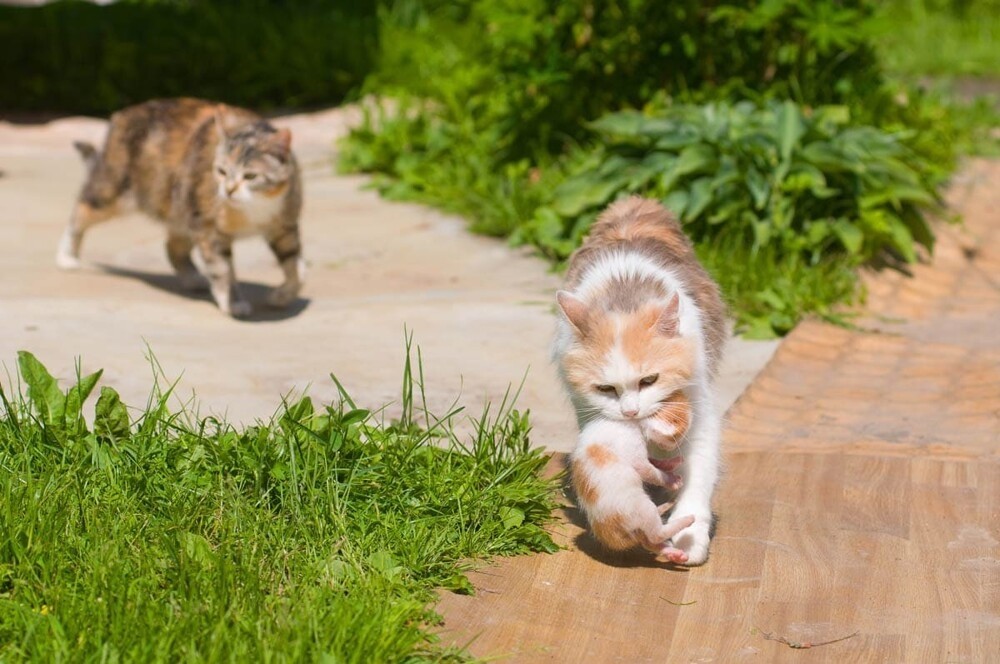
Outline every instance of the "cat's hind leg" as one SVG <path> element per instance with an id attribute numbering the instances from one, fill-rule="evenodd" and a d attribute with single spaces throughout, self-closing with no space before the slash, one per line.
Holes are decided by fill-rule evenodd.
<path id="1" fill-rule="evenodd" d="M 125 135 L 112 124 L 102 153 L 98 153 L 92 145 L 84 143 L 76 145 L 84 159 L 88 172 L 87 179 L 74 206 L 68 225 L 59 243 L 56 256 L 56 263 L 59 268 L 70 270 L 80 268 L 79 254 L 84 234 L 90 227 L 119 215 L 123 211 L 122 201 L 129 189 L 128 169 L 130 160 Z"/>

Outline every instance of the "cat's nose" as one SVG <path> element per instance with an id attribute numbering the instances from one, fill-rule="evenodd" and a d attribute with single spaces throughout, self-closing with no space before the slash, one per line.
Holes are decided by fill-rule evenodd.
<path id="1" fill-rule="evenodd" d="M 623 408 L 622 413 L 625 417 L 629 418 L 633 418 L 639 413 L 638 409 L 627 409 Z"/>
<path id="2" fill-rule="evenodd" d="M 225 189 L 227 197 L 231 197 L 238 187 L 238 185 L 226 185 Z"/>

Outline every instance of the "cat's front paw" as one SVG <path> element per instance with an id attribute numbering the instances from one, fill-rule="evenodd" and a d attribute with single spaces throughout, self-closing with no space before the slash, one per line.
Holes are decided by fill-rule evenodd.
<path id="1" fill-rule="evenodd" d="M 288 306 L 295 301 L 298 296 L 299 288 L 297 284 L 290 284 L 286 283 L 271 290 L 267 297 L 267 305 L 274 307 L 283 308 Z"/>
<path id="2" fill-rule="evenodd" d="M 249 302 L 242 300 L 238 300 L 231 303 L 229 312 L 232 317 L 239 318 L 244 318 L 248 316 L 252 313 L 252 306 Z"/>
<path id="3" fill-rule="evenodd" d="M 672 537 L 670 544 L 674 548 L 683 552 L 688 558 L 682 563 L 689 566 L 696 566 L 704 564 L 708 560 L 710 540 L 710 520 L 697 519 L 693 524 L 685 528 Z M 668 520 L 669 525 L 674 519 Z"/>

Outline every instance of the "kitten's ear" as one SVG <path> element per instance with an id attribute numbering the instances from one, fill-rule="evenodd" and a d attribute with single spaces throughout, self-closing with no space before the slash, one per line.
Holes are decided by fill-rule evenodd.
<path id="1" fill-rule="evenodd" d="M 560 307 L 567 319 L 576 329 L 581 335 L 586 334 L 590 318 L 588 306 L 581 300 L 567 291 L 559 291 L 557 294 L 557 301 Z"/>
<path id="2" fill-rule="evenodd" d="M 663 336 L 670 337 L 675 337 L 679 336 L 679 330 L 680 318 L 679 314 L 680 304 L 678 292 L 674 292 L 670 299 L 661 312 L 657 319 L 655 326 L 658 333 Z"/>

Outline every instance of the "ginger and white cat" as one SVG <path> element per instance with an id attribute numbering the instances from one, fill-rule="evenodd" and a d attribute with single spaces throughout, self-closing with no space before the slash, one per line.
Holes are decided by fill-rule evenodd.
<path id="1" fill-rule="evenodd" d="M 282 307 L 294 302 L 301 288 L 301 248 L 298 223 L 302 200 L 299 170 L 290 146 L 291 136 L 287 129 L 279 130 L 249 110 L 184 98 L 149 101 L 114 113 L 102 151 L 87 143 L 75 143 L 88 167 L 88 175 L 56 254 L 57 265 L 67 270 L 78 267 L 82 237 L 89 228 L 135 207 L 167 225 L 166 253 L 183 286 L 194 289 L 204 283 L 190 255 L 198 251 L 213 299 L 224 313 L 239 317 L 249 314 L 252 306 L 240 294 L 233 267 L 232 246 L 234 239 L 248 235 L 263 235 L 284 271 L 285 282 L 270 293 L 267 303 Z"/>
<path id="2" fill-rule="evenodd" d="M 598 493 L 620 491 L 631 499 L 618 501 L 601 495 L 580 501 L 596 537 L 611 548 L 621 548 L 626 542 L 608 534 L 618 522 L 630 525 L 632 542 L 657 551 L 668 560 L 694 565 L 707 561 L 712 520 L 711 500 L 719 473 L 721 424 L 715 409 L 714 377 L 727 334 L 726 311 L 716 284 L 698 262 L 692 246 L 670 213 L 655 201 L 634 197 L 613 203 L 595 223 L 588 238 L 571 259 L 564 289 L 557 295 L 561 314 L 554 352 L 561 374 L 577 412 L 582 435 L 573 456 L 574 481 L 579 487 L 583 471 Z M 676 443 L 684 462 L 680 468 L 683 484 L 666 526 L 676 529 L 669 542 L 649 542 L 652 500 L 633 491 L 635 478 L 621 470 L 626 468 L 647 483 L 662 485 L 642 462 L 645 455 L 660 456 Z M 593 463 L 593 449 L 604 449 L 618 465 Z M 601 468 L 617 469 L 594 482 Z M 645 458 L 658 471 L 666 464 Z"/>

